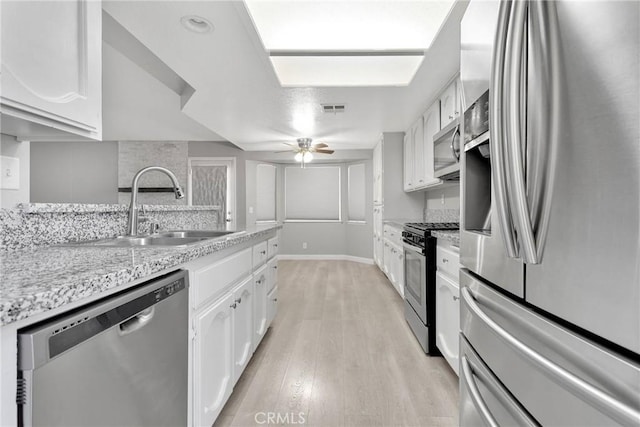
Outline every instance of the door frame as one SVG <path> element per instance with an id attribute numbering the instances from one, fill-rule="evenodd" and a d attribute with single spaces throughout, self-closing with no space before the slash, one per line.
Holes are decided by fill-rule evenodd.
<path id="1" fill-rule="evenodd" d="M 187 194 L 188 198 L 188 205 L 192 207 L 192 166 L 227 166 L 227 193 L 226 198 L 227 208 L 227 212 L 223 213 L 227 229 L 235 229 L 237 222 L 237 214 L 236 173 L 236 157 L 188 157 L 188 182 L 189 182 Z"/>

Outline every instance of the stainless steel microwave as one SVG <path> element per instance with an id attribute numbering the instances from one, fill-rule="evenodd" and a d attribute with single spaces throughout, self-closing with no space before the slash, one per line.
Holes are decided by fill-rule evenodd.
<path id="1" fill-rule="evenodd" d="M 433 151 L 434 149 L 434 177 L 447 180 L 452 179 L 457 179 L 459 175 L 460 166 L 459 162 L 460 158 L 460 125 L 458 119 L 456 119 L 434 135 Z"/>

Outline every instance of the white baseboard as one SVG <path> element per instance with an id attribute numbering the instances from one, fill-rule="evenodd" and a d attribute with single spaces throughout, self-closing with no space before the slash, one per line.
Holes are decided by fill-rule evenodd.
<path id="1" fill-rule="evenodd" d="M 339 260 L 356 262 L 366 264 L 373 265 L 374 263 L 373 259 L 353 256 L 347 255 L 295 255 L 279 254 L 278 257 L 279 260 Z"/>

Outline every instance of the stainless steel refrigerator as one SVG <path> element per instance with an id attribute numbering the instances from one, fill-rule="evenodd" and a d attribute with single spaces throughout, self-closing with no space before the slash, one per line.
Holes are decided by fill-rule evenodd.
<path id="1" fill-rule="evenodd" d="M 461 425 L 640 425 L 640 3 L 636 1 L 471 1 L 461 24 L 461 77 L 466 111 L 463 126 L 461 246 Z"/>

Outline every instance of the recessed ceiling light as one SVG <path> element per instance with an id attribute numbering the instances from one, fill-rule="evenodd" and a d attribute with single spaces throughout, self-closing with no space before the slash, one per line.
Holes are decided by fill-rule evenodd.
<path id="1" fill-rule="evenodd" d="M 188 30 L 193 32 L 202 34 L 212 32 L 214 28 L 210 21 L 202 17 L 195 15 L 190 15 L 181 17 L 181 25 Z"/>

